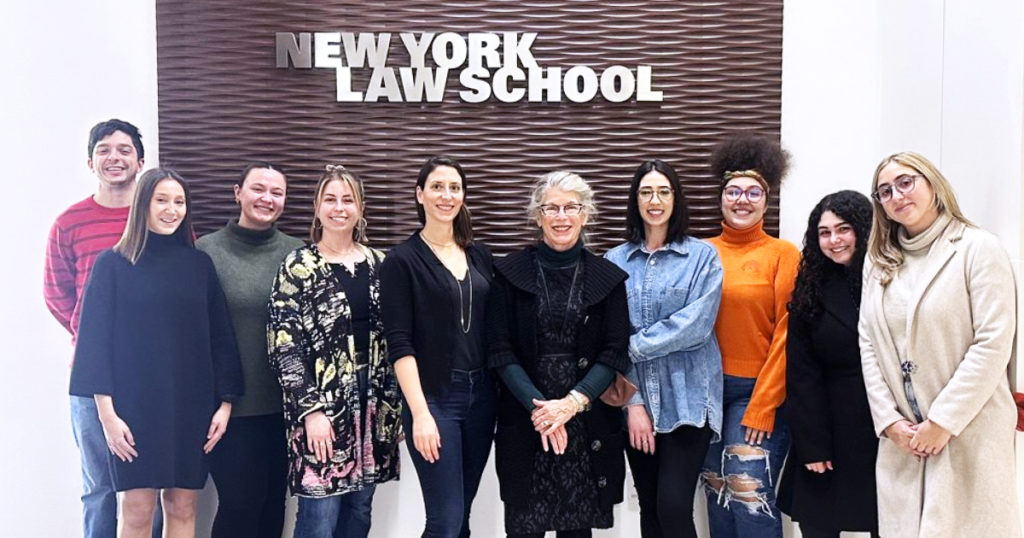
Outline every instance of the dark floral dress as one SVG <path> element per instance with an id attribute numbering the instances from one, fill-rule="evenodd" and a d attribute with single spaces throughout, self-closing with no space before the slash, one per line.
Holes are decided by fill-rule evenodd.
<path id="1" fill-rule="evenodd" d="M 383 253 L 363 246 L 370 275 L 370 328 L 368 358 L 368 392 L 361 395 L 356 372 L 356 357 L 350 305 L 338 278 L 314 245 L 298 249 L 286 257 L 275 281 L 269 305 L 268 346 L 270 361 L 282 386 L 289 456 L 289 484 L 293 494 L 308 497 L 321 497 L 351 492 L 398 477 L 401 398 L 394 372 L 387 360 L 380 313 L 380 297 L 378 271 Z M 303 417 L 322 410 L 332 422 L 335 434 L 334 453 L 329 462 L 320 463 L 307 448 Z"/>
<path id="2" fill-rule="evenodd" d="M 506 533 L 524 534 L 556 530 L 610 528 L 613 523 L 612 511 L 601 511 L 596 486 L 592 477 L 588 438 L 581 416 L 576 416 L 565 425 L 569 441 L 564 454 L 557 455 L 552 451 L 535 451 L 529 497 L 522 504 L 506 503 Z M 578 366 L 575 352 L 579 326 L 585 314 L 583 303 L 583 262 L 561 268 L 549 268 L 538 264 L 537 287 L 541 292 L 538 297 L 538 356 L 535 368 L 530 377 L 546 398 L 560 398 L 576 386 Z"/>

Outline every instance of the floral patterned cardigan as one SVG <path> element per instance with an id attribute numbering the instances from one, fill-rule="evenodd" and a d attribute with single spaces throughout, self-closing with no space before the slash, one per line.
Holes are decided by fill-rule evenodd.
<path id="1" fill-rule="evenodd" d="M 293 494 L 306 497 L 321 497 L 351 492 L 398 477 L 401 397 L 394 371 L 386 359 L 386 347 L 380 313 L 379 267 L 384 255 L 379 251 L 363 246 L 370 272 L 369 390 L 365 410 L 361 405 L 356 376 L 350 305 L 340 282 L 314 245 L 297 249 L 286 257 L 275 280 L 269 305 L 268 342 L 269 359 L 282 388 L 289 457 L 289 484 Z M 332 422 L 336 439 L 332 459 L 321 464 L 307 447 L 303 417 L 315 411 L 323 411 Z"/>

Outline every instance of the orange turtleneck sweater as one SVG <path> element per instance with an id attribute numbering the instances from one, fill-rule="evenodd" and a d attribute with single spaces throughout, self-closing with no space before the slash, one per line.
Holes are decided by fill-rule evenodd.
<path id="1" fill-rule="evenodd" d="M 787 305 L 794 287 L 800 258 L 799 250 L 788 241 L 774 238 L 763 232 L 763 221 L 746 230 L 736 230 L 723 223 L 723 234 L 709 240 L 718 250 L 724 270 L 723 294 L 715 328 L 723 359 L 723 370 L 725 375 L 757 379 L 750 402 L 742 420 L 743 426 L 769 431 L 773 431 L 776 411 L 785 398 L 785 354 L 788 319 Z"/>

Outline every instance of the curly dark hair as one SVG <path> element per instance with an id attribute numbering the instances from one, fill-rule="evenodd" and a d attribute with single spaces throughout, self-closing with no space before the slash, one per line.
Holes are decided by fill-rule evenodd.
<path id="1" fill-rule="evenodd" d="M 725 184 L 724 173 L 732 171 L 756 170 L 765 180 L 770 188 L 774 190 L 779 186 L 788 168 L 789 162 L 789 154 L 774 140 L 761 135 L 749 133 L 744 133 L 725 139 L 716 146 L 711 155 L 711 171 L 713 175 L 720 183 L 723 188 Z"/>
<path id="2" fill-rule="evenodd" d="M 804 245 L 796 283 L 788 307 L 791 315 L 800 316 L 810 320 L 821 312 L 820 290 L 828 276 L 837 272 L 844 273 L 849 290 L 856 303 L 860 304 L 861 281 L 862 270 L 872 223 L 873 207 L 868 198 L 861 193 L 851 190 L 843 190 L 825 196 L 814 208 L 810 214 L 804 238 Z M 830 211 L 851 225 L 856 236 L 854 256 L 849 266 L 845 267 L 830 260 L 821 250 L 818 239 L 818 227 L 822 214 L 826 211 Z"/>

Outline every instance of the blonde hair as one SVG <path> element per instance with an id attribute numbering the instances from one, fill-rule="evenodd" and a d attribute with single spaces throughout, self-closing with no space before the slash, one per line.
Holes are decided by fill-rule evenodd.
<path id="1" fill-rule="evenodd" d="M 317 185 L 314 192 L 314 213 L 310 228 L 310 241 L 315 244 L 321 240 L 323 235 L 323 228 L 318 216 L 319 209 L 327 184 L 333 181 L 341 181 L 348 185 L 360 210 L 361 217 L 353 229 L 353 238 L 358 244 L 367 242 L 366 230 L 367 222 L 362 215 L 365 210 L 365 196 L 362 182 L 342 165 L 328 164 Z"/>
<path id="2" fill-rule="evenodd" d="M 975 225 L 962 214 L 951 184 L 932 162 L 922 155 L 911 151 L 904 151 L 889 156 L 882 160 L 875 170 L 871 186 L 872 194 L 877 189 L 880 172 L 888 165 L 894 163 L 909 167 L 928 181 L 935 195 L 933 202 L 936 206 L 939 214 L 947 213 L 955 220 L 969 226 Z M 873 262 L 881 271 L 881 282 L 884 287 L 890 282 L 904 261 L 904 255 L 898 239 L 900 225 L 889 219 L 882 204 L 872 196 L 874 212 L 868 247 L 868 252 Z"/>

